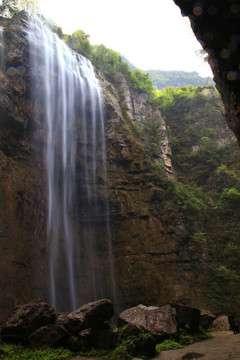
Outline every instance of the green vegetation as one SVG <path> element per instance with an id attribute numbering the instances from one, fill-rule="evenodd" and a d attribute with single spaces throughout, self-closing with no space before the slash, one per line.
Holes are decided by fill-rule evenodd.
<path id="1" fill-rule="evenodd" d="M 147 73 L 149 73 L 149 77 L 153 84 L 156 89 L 161 90 L 168 87 L 177 87 L 192 86 L 196 87 L 197 86 L 201 86 L 214 85 L 213 79 L 210 77 L 202 78 L 196 71 L 190 72 L 180 71 L 172 70 L 174 71 L 154 70 L 148 70 Z M 132 71 L 137 69 L 126 57 L 122 56 L 123 60 L 127 63 Z"/>
<path id="2" fill-rule="evenodd" d="M 165 181 L 165 200 L 170 199 L 167 205 L 170 212 L 180 213 L 187 234 L 186 243 L 191 259 L 196 262 L 196 278 L 200 289 L 204 289 L 204 296 L 214 311 L 237 311 L 240 297 L 239 281 L 240 265 L 239 234 L 240 230 L 240 175 L 238 166 L 239 150 L 232 134 L 227 127 L 223 114 L 223 107 L 218 94 L 212 86 L 207 87 L 190 87 L 176 88 L 170 87 L 158 92 L 159 106 L 166 121 L 172 149 L 172 162 L 178 177 L 178 182 Z"/>
<path id="3" fill-rule="evenodd" d="M 128 65 L 122 58 L 119 53 L 113 50 L 107 48 L 103 45 L 99 45 L 92 48 L 92 52 L 89 58 L 97 68 L 105 74 L 109 81 L 116 83 L 121 79 L 126 78 L 127 82 L 130 87 L 136 90 L 140 93 L 145 93 L 149 95 L 154 95 L 153 84 L 149 78 L 149 74 L 143 72 L 137 69 L 131 71 Z"/>
<path id="4" fill-rule="evenodd" d="M 103 45 L 102 44 L 93 47 L 91 59 L 94 65 L 105 74 L 110 81 L 118 80 L 119 79 L 125 77 L 130 77 L 131 72 L 128 67 L 126 63 L 123 62 L 121 57 L 120 54 L 113 50 L 107 48 Z"/>
<path id="5" fill-rule="evenodd" d="M 22 10 L 25 10 L 29 12 L 30 13 L 36 13 L 38 9 L 38 0 L 2 0 L 0 7 L 0 16 L 12 17 L 15 14 Z"/>
<path id="6" fill-rule="evenodd" d="M 173 71 L 151 70 L 149 70 L 149 75 L 155 87 L 160 90 L 170 86 L 177 87 L 182 87 L 191 85 L 192 86 L 201 86 L 212 85 L 214 84 L 212 78 L 209 77 L 205 78 L 200 77 L 198 73 L 196 72 Z"/>
<path id="7" fill-rule="evenodd" d="M 63 35 L 63 37 L 66 43 L 75 51 L 88 58 L 89 58 L 92 50 L 92 48 L 89 41 L 89 35 L 87 34 L 82 30 L 77 30 L 71 35 Z"/>
<path id="8" fill-rule="evenodd" d="M 156 350 L 158 353 L 162 351 L 170 350 L 174 350 L 183 348 L 183 346 L 178 342 L 174 340 L 170 339 L 166 339 L 161 343 L 156 346 Z"/>
<path id="9" fill-rule="evenodd" d="M 143 350 L 146 342 L 151 338 L 151 335 L 143 330 L 140 326 L 136 326 L 134 331 L 134 333 L 132 329 L 130 334 L 127 326 L 123 326 L 119 331 L 118 342 L 116 347 L 107 358 L 109 360 L 129 360 L 136 356 L 140 356 L 145 358 L 144 353 L 141 353 L 141 350 Z"/>
<path id="10" fill-rule="evenodd" d="M 58 348 L 60 349 L 47 348 L 37 349 L 30 348 L 22 345 L 8 344 L 0 344 L 0 360 L 63 360 L 68 359 L 74 355 L 75 354 L 70 351 L 65 349 Z"/>
<path id="11" fill-rule="evenodd" d="M 188 333 L 181 334 L 179 338 L 177 339 L 170 338 L 165 340 L 156 346 L 156 351 L 159 352 L 163 351 L 170 350 L 180 349 L 187 345 L 193 344 L 193 343 L 204 340 L 209 339 L 212 337 L 210 333 L 204 330 L 200 327 L 198 332 L 195 334 L 186 334 Z"/>

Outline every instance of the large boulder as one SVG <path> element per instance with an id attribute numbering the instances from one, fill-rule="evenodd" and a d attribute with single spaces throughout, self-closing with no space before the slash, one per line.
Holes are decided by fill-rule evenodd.
<path id="1" fill-rule="evenodd" d="M 63 346 L 64 343 L 69 336 L 69 335 L 65 328 L 62 327 L 57 325 L 51 324 L 42 327 L 30 335 L 28 343 L 32 346 L 39 347 L 43 346 L 54 347 Z"/>
<path id="2" fill-rule="evenodd" d="M 177 330 L 176 315 L 175 309 L 172 308 L 171 305 L 166 305 L 161 307 L 151 306 L 148 307 L 141 304 L 137 306 L 126 310 L 119 314 L 119 325 L 123 325 L 127 324 L 134 325 L 138 325 L 153 336 L 158 337 L 168 336 L 177 334 Z"/>
<path id="3" fill-rule="evenodd" d="M 203 329 L 209 329 L 211 326 L 213 322 L 216 318 L 216 316 L 210 312 L 206 310 L 201 310 L 200 317 L 200 324 Z"/>
<path id="4" fill-rule="evenodd" d="M 12 312 L 6 322 L 2 325 L 1 335 L 2 339 L 6 341 L 17 341 L 26 342 L 30 334 L 31 334 L 41 327 L 46 325 L 53 324 L 56 318 L 56 314 L 54 308 L 45 302 L 36 300 L 26 304 L 17 306 Z"/>
<path id="5" fill-rule="evenodd" d="M 107 323 L 103 323 L 91 328 L 90 335 L 90 339 L 91 345 L 92 345 L 97 348 L 110 349 L 115 347 L 117 342 L 118 330 L 116 327 L 113 327 Z"/>
<path id="6" fill-rule="evenodd" d="M 65 344 L 65 347 L 69 348 L 72 351 L 77 352 L 81 351 L 86 352 L 88 349 L 89 351 L 90 345 L 89 332 L 86 330 L 84 330 L 77 335 L 73 335 L 68 338 Z"/>
<path id="7" fill-rule="evenodd" d="M 218 317 L 213 321 L 211 328 L 212 333 L 213 332 L 218 331 L 226 331 L 230 330 L 230 326 L 229 319 L 227 315 L 222 315 Z"/>
<path id="8" fill-rule="evenodd" d="M 139 326 L 128 324 L 119 330 L 118 339 L 118 344 L 121 351 L 121 358 L 128 359 L 129 355 L 134 356 L 143 356 L 149 358 L 155 357 L 156 350 L 156 346 L 157 342 L 156 338 L 149 333 L 144 330 Z"/>
<path id="9" fill-rule="evenodd" d="M 199 329 L 200 321 L 200 310 L 195 308 L 178 304 L 172 304 L 170 305 L 174 308 L 172 309 L 176 309 L 176 315 L 177 325 L 178 329 L 183 329 L 189 332 L 195 332 Z"/>
<path id="10" fill-rule="evenodd" d="M 86 328 L 91 328 L 101 323 L 110 319 L 114 315 L 113 305 L 111 301 L 107 299 L 102 299 L 97 301 L 86 304 L 71 313 L 64 313 L 60 314 L 57 318 L 57 324 L 64 327 L 67 331 L 73 335 L 76 335 L 83 330 L 88 329 Z"/>

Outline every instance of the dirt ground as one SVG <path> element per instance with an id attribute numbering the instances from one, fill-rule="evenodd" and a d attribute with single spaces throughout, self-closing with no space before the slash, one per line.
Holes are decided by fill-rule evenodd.
<path id="1" fill-rule="evenodd" d="M 224 331 L 220 332 L 213 333 L 213 339 L 207 340 L 190 345 L 178 350 L 164 351 L 154 358 L 154 360 L 195 360 L 199 359 L 206 360 L 240 360 L 240 334 L 234 334 L 229 331 Z"/>
<path id="2" fill-rule="evenodd" d="M 195 343 L 191 345 L 187 346 L 182 349 L 166 351 L 162 352 L 151 360 L 196 360 L 200 359 L 205 360 L 240 360 L 240 334 L 234 334 L 229 331 L 222 331 L 213 333 L 213 339 L 207 340 L 200 342 Z M 76 357 L 70 360 L 99 360 L 101 359 L 91 358 Z"/>

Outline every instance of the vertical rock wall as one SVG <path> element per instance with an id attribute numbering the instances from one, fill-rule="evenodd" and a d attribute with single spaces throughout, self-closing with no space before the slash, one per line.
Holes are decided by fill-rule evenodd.
<path id="1" fill-rule="evenodd" d="M 1 130 L 0 143 L 0 250 L 1 257 L 0 266 L 0 285 L 1 289 L 0 300 L 0 319 L 1 321 L 16 304 L 27 301 L 35 297 L 45 297 L 45 283 L 47 278 L 46 271 L 47 265 L 45 240 L 46 236 L 46 206 L 45 181 L 42 164 L 39 154 L 41 146 L 37 138 L 37 129 L 34 125 L 34 119 L 32 115 L 33 104 L 31 104 L 28 71 L 28 44 L 26 36 L 27 18 L 23 16 L 12 20 L 10 25 L 4 28 L 4 61 L 1 65 L 0 72 L 0 126 Z"/>
<path id="2" fill-rule="evenodd" d="M 113 236 L 113 244 L 115 259 L 116 280 L 118 285 L 118 293 L 120 305 L 124 307 L 141 302 L 145 304 L 163 304 L 169 301 L 190 301 L 189 284 L 192 278 L 191 269 L 185 264 L 184 243 L 185 232 L 180 219 L 172 215 L 167 206 L 167 201 L 161 200 L 164 192 L 164 181 L 168 178 L 174 178 L 170 157 L 170 149 L 166 132 L 166 125 L 156 105 L 150 102 L 145 94 L 140 94 L 128 87 L 124 79 L 114 87 L 108 83 L 103 83 L 106 105 L 107 125 L 108 158 L 110 206 Z M 147 125 L 152 121 L 159 125 L 160 139 L 158 146 L 150 149 L 147 137 Z M 159 171 L 155 171 L 156 163 L 161 164 Z"/>

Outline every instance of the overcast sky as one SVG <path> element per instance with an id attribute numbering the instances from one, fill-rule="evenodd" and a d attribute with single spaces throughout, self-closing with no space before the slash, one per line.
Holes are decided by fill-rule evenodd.
<path id="1" fill-rule="evenodd" d="M 172 0 L 66 0 L 39 0 L 41 13 L 52 20 L 59 26 L 61 26 L 64 32 L 70 34 L 79 28 L 90 35 L 90 41 L 92 45 L 102 44 L 120 53 L 136 66 L 143 70 L 157 69 L 164 70 L 173 70 L 196 71 L 202 76 L 212 76 L 210 68 L 196 52 L 202 48 L 195 38 L 190 27 L 188 19 L 182 17 L 179 9 Z"/>

